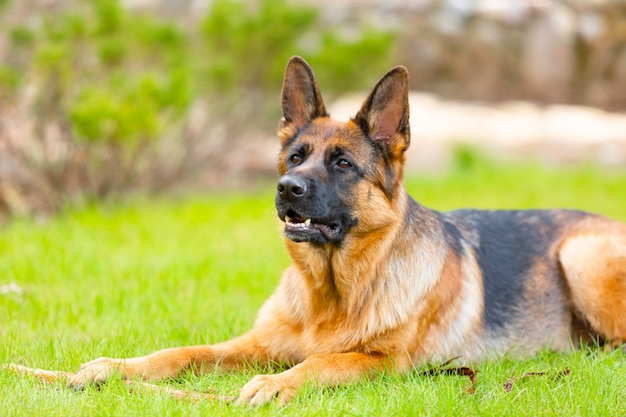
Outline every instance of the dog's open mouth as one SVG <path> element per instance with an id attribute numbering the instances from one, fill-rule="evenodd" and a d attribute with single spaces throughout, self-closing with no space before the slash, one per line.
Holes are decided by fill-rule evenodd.
<path id="1" fill-rule="evenodd" d="M 326 240 L 330 241 L 336 238 L 339 234 L 341 229 L 339 224 L 335 223 L 326 224 L 316 220 L 300 215 L 292 210 L 290 210 L 284 215 L 285 225 L 285 234 L 291 239 L 295 241 L 308 241 L 313 240 L 308 236 L 320 233 L 323 235 Z"/>

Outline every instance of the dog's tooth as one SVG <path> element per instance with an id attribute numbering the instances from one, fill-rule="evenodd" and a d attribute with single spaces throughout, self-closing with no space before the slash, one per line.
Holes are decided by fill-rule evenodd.
<path id="1" fill-rule="evenodd" d="M 287 222 L 291 222 L 291 220 L 292 220 L 289 216 L 285 215 L 285 221 Z"/>
<path id="2" fill-rule="evenodd" d="M 312 219 L 308 218 L 304 221 L 304 225 L 306 226 L 309 226 L 311 222 L 311 220 Z"/>

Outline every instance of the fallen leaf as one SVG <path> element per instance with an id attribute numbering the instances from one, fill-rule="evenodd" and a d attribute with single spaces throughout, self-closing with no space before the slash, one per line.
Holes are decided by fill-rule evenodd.
<path id="1" fill-rule="evenodd" d="M 454 375 L 467 376 L 469 377 L 471 383 L 470 387 L 466 389 L 466 394 L 473 395 L 475 392 L 476 380 L 476 376 L 479 371 L 474 370 L 468 367 L 462 367 L 446 368 L 449 364 L 460 357 L 455 357 L 436 367 L 421 372 L 417 375 L 424 376 Z"/>

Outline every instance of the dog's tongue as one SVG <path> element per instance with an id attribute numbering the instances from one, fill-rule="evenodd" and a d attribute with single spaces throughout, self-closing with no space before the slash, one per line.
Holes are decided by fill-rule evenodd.
<path id="1" fill-rule="evenodd" d="M 338 228 L 325 225 L 312 223 L 309 227 L 317 229 L 323 234 L 324 234 L 327 239 L 333 239 L 338 233 Z"/>

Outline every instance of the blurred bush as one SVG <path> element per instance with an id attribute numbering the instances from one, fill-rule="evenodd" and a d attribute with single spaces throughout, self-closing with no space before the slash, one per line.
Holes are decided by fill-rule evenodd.
<path id="1" fill-rule="evenodd" d="M 302 54 L 317 67 L 319 81 L 326 86 L 325 92 L 359 88 L 374 81 L 390 63 L 394 35 L 367 27 L 359 28 L 358 36 L 346 38 L 336 28 L 319 26 L 317 9 L 293 4 L 283 0 L 261 0 L 254 2 L 215 0 L 202 18 L 193 21 L 164 18 L 153 12 L 133 12 L 114 0 L 60 2 L 51 8 L 28 12 L 26 3 L 0 8 L 0 77 L 0 215 L 14 212 L 26 214 L 50 212 L 77 200 L 109 197 L 135 190 L 162 190 L 189 182 L 211 167 L 219 169 L 225 153 L 236 151 L 243 128 L 273 129 L 280 114 L 279 97 L 282 76 L 287 59 L 294 54 Z M 374 53 L 377 61 L 364 68 L 358 58 Z"/>

